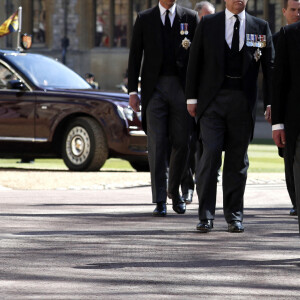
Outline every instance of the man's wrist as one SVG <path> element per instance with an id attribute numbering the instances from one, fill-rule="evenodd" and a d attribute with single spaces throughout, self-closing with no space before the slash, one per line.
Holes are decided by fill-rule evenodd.
<path id="1" fill-rule="evenodd" d="M 197 104 L 197 99 L 187 99 L 187 104 Z"/>
<path id="2" fill-rule="evenodd" d="M 137 95 L 137 92 L 135 91 L 131 92 L 130 91 L 129 95 Z"/>
<path id="3" fill-rule="evenodd" d="M 277 130 L 284 130 L 284 124 L 276 124 L 272 125 L 272 131 Z"/>

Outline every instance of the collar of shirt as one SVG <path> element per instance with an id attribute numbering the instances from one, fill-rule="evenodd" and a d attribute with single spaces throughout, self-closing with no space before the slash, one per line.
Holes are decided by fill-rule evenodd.
<path id="1" fill-rule="evenodd" d="M 174 21 L 176 13 L 176 3 L 174 3 L 174 4 L 169 10 L 169 16 L 171 24 L 171 26 L 173 25 L 173 21 Z M 163 7 L 160 3 L 159 1 L 159 7 L 160 11 L 161 19 L 163 23 L 164 24 L 165 24 L 165 20 L 166 12 L 167 9 Z"/>
<path id="2" fill-rule="evenodd" d="M 231 48 L 233 33 L 233 27 L 236 20 L 233 13 L 226 9 L 225 12 L 225 39 L 229 47 L 230 48 Z M 245 29 L 246 17 L 245 10 L 242 11 L 242 12 L 238 14 L 239 19 L 240 21 L 239 40 L 239 51 L 243 48 L 245 40 Z"/>

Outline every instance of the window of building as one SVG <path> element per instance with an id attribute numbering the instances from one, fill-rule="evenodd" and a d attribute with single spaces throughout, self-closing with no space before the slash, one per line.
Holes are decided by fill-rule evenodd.
<path id="1" fill-rule="evenodd" d="M 33 39 L 32 41 L 33 45 L 39 46 L 43 46 L 45 45 L 46 37 L 46 7 L 45 0 L 33 0 Z"/>
<path id="2" fill-rule="evenodd" d="M 152 3 L 150 3 L 154 1 L 144 0 L 133 0 L 133 22 L 135 22 L 138 12 L 142 11 L 148 8 L 149 8 L 149 3 L 152 7 Z M 154 3 L 157 4 L 157 2 Z"/>
<path id="3" fill-rule="evenodd" d="M 131 30 L 133 24 L 127 24 L 135 21 L 138 12 L 144 10 L 157 4 L 157 0 L 116 0 L 112 1 L 106 0 L 95 0 L 95 9 L 96 13 L 95 17 L 96 21 L 96 26 L 95 47 L 115 47 L 119 48 L 128 46 L 128 30 Z M 132 7 L 131 15 L 128 15 L 129 11 L 128 7 Z"/>
<path id="4" fill-rule="evenodd" d="M 116 47 L 126 47 L 127 45 L 127 34 L 128 14 L 128 8 L 127 10 L 128 4 L 128 0 L 115 0 L 114 15 L 114 42 L 113 46 Z"/>
<path id="5" fill-rule="evenodd" d="M 110 45 L 110 1 L 108 0 L 97 0 L 96 3 L 96 27 L 95 46 L 98 47 L 109 47 Z"/>
<path id="6" fill-rule="evenodd" d="M 263 18 L 263 11 L 264 1 L 260 0 L 254 0 L 249 3 L 247 8 L 248 13 L 250 13 L 250 14 L 260 18 Z"/>

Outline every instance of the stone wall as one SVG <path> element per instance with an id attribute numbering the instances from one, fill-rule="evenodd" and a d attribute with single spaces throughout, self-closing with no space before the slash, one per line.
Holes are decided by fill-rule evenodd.
<path id="1" fill-rule="evenodd" d="M 67 35 L 69 39 L 69 44 L 66 55 L 66 64 L 81 75 L 90 72 L 94 73 L 98 82 L 103 89 L 115 90 L 117 85 L 121 82 L 127 67 L 128 55 L 129 49 L 123 48 L 94 48 L 95 26 L 93 20 L 93 0 L 46 0 L 47 13 L 46 22 L 46 44 L 42 47 L 33 47 L 31 51 L 41 53 L 62 60 L 62 39 L 65 35 L 65 24 L 67 24 Z M 23 6 L 23 32 L 30 32 L 32 18 L 31 1 L 27 0 L 0 0 L 0 23 L 6 19 L 7 3 L 16 10 L 19 6 Z M 282 4 L 282 0 L 269 0 L 269 3 L 274 4 L 276 13 L 275 24 L 276 32 L 284 24 L 281 10 Z M 16 49 L 16 39 L 17 35 L 14 33 L 6 37 L 0 38 L 0 48 L 6 48 L 7 40 L 10 40 L 11 49 Z M 198 0 L 177 0 L 183 5 L 193 8 Z M 221 11 L 224 7 L 224 1 L 222 0 L 216 6 L 216 11 Z M 65 3 L 68 3 L 67 18 L 65 20 Z M 249 0 L 249 7 L 253 4 L 253 0 Z M 218 2 L 215 0 L 210 0 L 214 5 Z"/>

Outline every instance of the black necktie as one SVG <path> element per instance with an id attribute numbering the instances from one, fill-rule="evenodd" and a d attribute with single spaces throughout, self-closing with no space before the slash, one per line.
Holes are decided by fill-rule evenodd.
<path id="1" fill-rule="evenodd" d="M 168 10 L 166 10 L 165 21 L 165 26 L 167 30 L 171 30 L 171 24 L 169 16 L 170 11 Z"/>
<path id="2" fill-rule="evenodd" d="M 231 48 L 232 52 L 236 53 L 239 52 L 239 33 L 240 23 L 239 19 L 237 15 L 235 15 L 233 16 L 237 19 L 236 20 L 234 24 L 233 36 L 232 41 L 232 46 Z"/>

